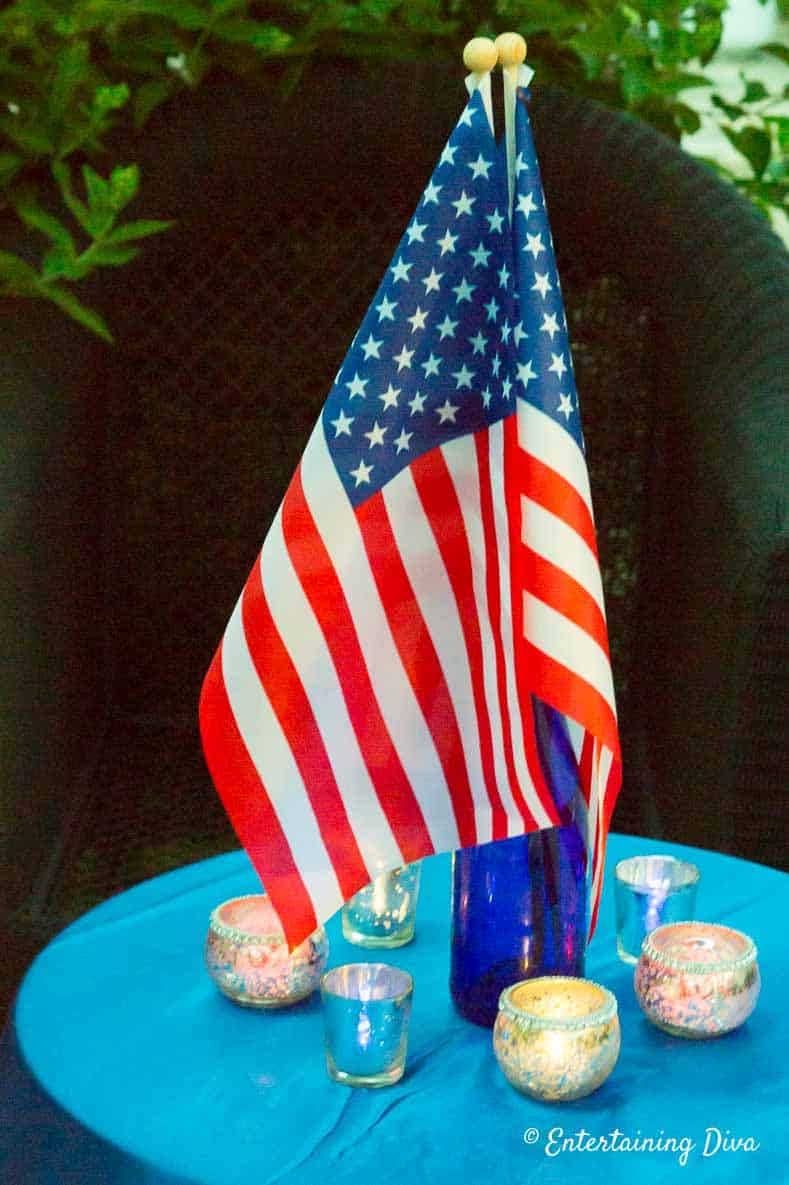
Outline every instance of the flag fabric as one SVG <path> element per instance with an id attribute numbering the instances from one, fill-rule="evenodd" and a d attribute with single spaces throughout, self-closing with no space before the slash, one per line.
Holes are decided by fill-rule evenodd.
<path id="1" fill-rule="evenodd" d="M 204 754 L 225 808 L 283 923 L 291 947 L 300 942 L 377 874 L 425 856 L 567 823 L 569 784 L 582 808 L 592 862 L 592 928 L 599 903 L 605 839 L 620 779 L 620 753 L 596 540 L 567 327 L 527 108 L 528 91 L 517 94 L 514 202 L 510 221 L 506 153 L 497 146 L 477 90 L 451 135 L 339 372 L 206 677 L 199 706 Z"/>

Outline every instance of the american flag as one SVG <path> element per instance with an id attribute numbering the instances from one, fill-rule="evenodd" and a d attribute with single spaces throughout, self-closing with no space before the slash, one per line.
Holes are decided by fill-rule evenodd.
<path id="1" fill-rule="evenodd" d="M 514 200 L 510 223 L 506 154 L 496 144 L 478 91 L 474 92 L 451 135 L 339 372 L 202 687 L 200 714 L 205 757 L 225 808 L 283 923 L 291 947 L 300 942 L 377 874 L 424 856 L 559 825 L 581 814 L 593 858 L 592 929 L 597 911 L 606 834 L 620 779 L 619 743 L 593 516 L 567 328 L 524 90 L 517 96 Z"/>

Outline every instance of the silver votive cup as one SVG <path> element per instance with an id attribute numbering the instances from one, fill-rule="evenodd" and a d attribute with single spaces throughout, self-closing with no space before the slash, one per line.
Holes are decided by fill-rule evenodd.
<path id="1" fill-rule="evenodd" d="M 615 869 L 615 896 L 617 947 L 619 958 L 627 964 L 634 965 L 638 962 L 644 938 L 662 924 L 694 919 L 699 870 L 694 864 L 666 855 L 634 856 L 619 862 Z"/>
<path id="2" fill-rule="evenodd" d="M 342 928 L 345 939 L 353 944 L 368 948 L 397 948 L 413 940 L 419 888 L 421 862 L 416 862 L 381 874 L 349 900 L 342 909 Z"/>
<path id="3" fill-rule="evenodd" d="M 353 1086 L 381 1087 L 396 1083 L 404 1074 L 413 988 L 412 977 L 403 970 L 380 963 L 357 963 L 337 967 L 324 974 L 321 980 L 327 1070 L 331 1078 L 340 1083 Z"/>
<path id="4" fill-rule="evenodd" d="M 286 1007 L 305 999 L 317 989 L 328 958 L 328 942 L 324 930 L 320 927 L 293 952 L 289 952 L 283 929 L 267 894 L 261 893 L 233 898 L 220 904 L 211 912 L 205 950 L 205 962 L 208 973 L 221 992 L 236 1003 L 249 1007 L 271 1009 Z"/>

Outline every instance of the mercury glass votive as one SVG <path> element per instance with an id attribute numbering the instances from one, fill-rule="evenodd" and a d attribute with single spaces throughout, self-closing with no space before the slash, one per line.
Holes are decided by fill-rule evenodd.
<path id="1" fill-rule="evenodd" d="M 633 965 L 637 964 L 644 938 L 659 926 L 673 922 L 693 919 L 700 871 L 694 864 L 666 855 L 634 856 L 619 862 L 615 869 L 615 900 L 618 955 L 623 962 Z"/>
<path id="2" fill-rule="evenodd" d="M 353 944 L 368 948 L 396 948 L 413 940 L 420 879 L 421 863 L 417 862 L 381 874 L 351 898 L 342 908 L 342 928 L 345 939 Z"/>
<path id="3" fill-rule="evenodd" d="M 523 1094 L 545 1101 L 567 1101 L 582 1098 L 595 1090 L 606 1080 L 616 1063 L 620 1048 L 620 1031 L 616 998 L 609 990 L 589 980 L 560 976 L 547 976 L 519 982 L 502 991 L 493 1034 L 495 1056 L 507 1080 Z"/>
<path id="4" fill-rule="evenodd" d="M 321 981 L 327 1070 L 331 1078 L 346 1085 L 380 1087 L 396 1083 L 404 1074 L 413 988 L 412 977 L 403 970 L 380 963 L 357 963 L 337 967 L 324 974 Z"/>
<path id="5" fill-rule="evenodd" d="M 661 926 L 645 939 L 635 975 L 635 990 L 640 1006 L 649 1020 L 659 1028 L 673 1035 L 690 1038 L 707 1038 L 725 1034 L 739 1027 L 754 1010 L 760 990 L 760 977 L 755 944 L 748 935 L 724 925 L 694 921 Z"/>
<path id="6" fill-rule="evenodd" d="M 328 957 L 328 942 L 324 930 L 319 928 L 290 954 L 283 929 L 268 895 L 263 893 L 237 897 L 220 904 L 211 913 L 205 951 L 205 961 L 209 975 L 223 994 L 238 1004 L 260 1008 L 282 1008 L 305 999 L 317 988 Z"/>

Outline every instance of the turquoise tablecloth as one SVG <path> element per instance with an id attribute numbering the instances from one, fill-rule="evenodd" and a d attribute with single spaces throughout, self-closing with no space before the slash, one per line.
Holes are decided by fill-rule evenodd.
<path id="1" fill-rule="evenodd" d="M 518 1095 L 504 1082 L 491 1051 L 491 1034 L 457 1018 L 448 998 L 449 858 L 435 857 L 424 864 L 416 941 L 386 957 L 414 974 L 415 994 L 406 1077 L 396 1087 L 357 1091 L 329 1082 L 324 1069 L 321 1012 L 317 997 L 289 1012 L 260 1014 L 237 1008 L 218 994 L 203 970 L 202 950 L 210 908 L 234 894 L 257 890 L 257 881 L 243 853 L 219 857 L 155 879 L 107 902 L 67 929 L 37 959 L 26 977 L 4 1040 L 0 1097 L 0 1180 L 9 1185 L 289 1185 L 304 1181 L 388 1185 L 455 1182 L 550 1185 L 695 1182 L 779 1185 L 789 1179 L 786 1124 L 789 1089 L 787 1023 L 789 877 L 774 870 L 704 851 L 613 835 L 600 924 L 587 958 L 587 975 L 611 988 L 618 997 L 623 1040 L 620 1060 L 609 1081 L 591 1097 L 572 1104 L 537 1104 Z M 632 972 L 615 958 L 612 875 L 618 857 L 656 849 L 690 856 L 702 870 L 697 916 L 749 931 L 759 947 L 764 989 L 756 1011 L 741 1031 L 720 1040 L 696 1043 L 668 1037 L 647 1024 L 633 999 Z M 618 1142 L 654 1140 L 656 1151 L 580 1151 L 576 1147 L 619 1129 Z M 332 966 L 365 956 L 342 940 L 337 917 L 329 925 Z M 759 1144 L 756 1151 L 732 1150 L 736 1140 Z M 574 1137 L 576 1148 L 559 1151 L 561 1138 Z M 678 1150 L 657 1150 L 674 1140 Z"/>

